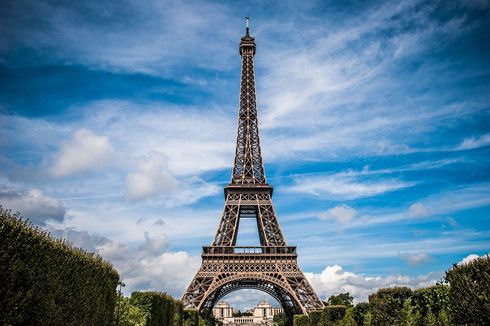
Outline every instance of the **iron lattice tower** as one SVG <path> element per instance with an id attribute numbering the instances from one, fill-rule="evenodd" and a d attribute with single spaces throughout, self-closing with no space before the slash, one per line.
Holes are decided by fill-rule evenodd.
<path id="1" fill-rule="evenodd" d="M 239 50 L 242 58 L 239 113 L 236 152 L 231 181 L 224 189 L 226 201 L 221 221 L 211 246 L 203 246 L 202 265 L 181 298 L 185 307 L 198 309 L 202 315 L 209 316 L 214 305 L 226 295 L 240 289 L 256 289 L 268 293 L 280 302 L 290 322 L 293 314 L 303 314 L 323 308 L 323 304 L 318 297 L 300 269 L 297 260 L 296 247 L 287 245 L 275 213 L 271 197 L 274 188 L 267 183 L 262 160 L 258 126 L 254 69 L 254 57 L 256 49 L 255 39 L 250 36 L 247 17 L 246 34 L 241 39 Z M 260 243 L 260 247 L 237 247 L 236 242 L 240 218 L 256 218 Z"/>

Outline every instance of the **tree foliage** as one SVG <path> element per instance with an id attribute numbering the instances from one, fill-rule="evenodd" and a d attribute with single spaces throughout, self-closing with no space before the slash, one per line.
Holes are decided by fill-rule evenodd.
<path id="1" fill-rule="evenodd" d="M 346 306 L 342 305 L 330 305 L 325 307 L 322 313 L 322 317 L 324 325 L 333 325 L 342 320 L 344 317 L 346 313 Z"/>
<path id="2" fill-rule="evenodd" d="M 117 295 L 116 288 L 119 278 L 118 274 L 111 265 L 98 256 L 73 247 L 66 241 L 52 238 L 48 233 L 34 226 L 19 215 L 0 208 L 0 325 L 111 325 L 113 321 Z"/>
<path id="3" fill-rule="evenodd" d="M 444 325 L 448 323 L 449 307 L 449 285 L 437 284 L 436 285 L 424 288 L 421 288 L 413 291 L 410 301 L 413 317 L 416 325 L 427 325 L 433 323 Z"/>
<path id="4" fill-rule="evenodd" d="M 364 319 L 367 312 L 368 314 L 369 308 L 369 303 L 365 302 L 360 302 L 353 307 L 353 317 L 356 322 L 357 325 L 362 326 L 364 323 Z"/>
<path id="5" fill-rule="evenodd" d="M 348 307 L 353 305 L 353 297 L 347 292 L 345 293 L 341 293 L 337 295 L 334 295 L 330 296 L 327 302 L 327 305 L 343 305 Z"/>
<path id="6" fill-rule="evenodd" d="M 370 310 L 372 314 L 372 325 L 396 325 L 400 324 L 403 317 L 402 311 L 404 306 L 405 301 L 411 297 L 412 290 L 407 287 L 393 287 L 391 288 L 387 288 L 379 289 L 376 293 L 369 295 L 369 300 Z"/>
<path id="7" fill-rule="evenodd" d="M 119 294 L 115 311 L 115 326 L 145 326 L 147 321 L 149 317 L 149 313 L 144 309 L 138 306 L 131 304 L 130 299 L 125 297 L 121 294 Z"/>
<path id="8" fill-rule="evenodd" d="M 130 299 L 131 304 L 138 307 L 148 314 L 146 326 L 174 325 L 176 308 L 177 306 L 177 301 L 163 292 L 150 291 L 146 292 L 133 292 Z"/>
<path id="9" fill-rule="evenodd" d="M 286 317 L 285 313 L 280 313 L 275 315 L 274 314 L 273 321 L 275 326 L 286 326 L 288 321 L 287 316 Z"/>
<path id="10" fill-rule="evenodd" d="M 452 268 L 447 271 L 445 275 L 445 279 L 449 284 L 449 302 L 452 320 L 455 324 L 486 325 L 490 325 L 490 256 L 486 255 L 478 258 L 470 262 L 464 263 L 458 265 L 454 264 Z"/>

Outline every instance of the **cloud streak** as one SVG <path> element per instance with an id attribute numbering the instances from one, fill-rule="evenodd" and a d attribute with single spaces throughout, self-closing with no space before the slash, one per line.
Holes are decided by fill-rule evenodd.
<path id="1" fill-rule="evenodd" d="M 417 183 L 415 182 L 409 182 L 393 179 L 389 179 L 369 181 L 359 181 L 354 178 L 340 174 L 335 174 L 337 175 L 296 178 L 294 184 L 287 190 L 294 192 L 306 193 L 323 198 L 327 198 L 335 200 L 351 200 L 359 198 L 376 196 L 385 193 L 413 186 Z"/>

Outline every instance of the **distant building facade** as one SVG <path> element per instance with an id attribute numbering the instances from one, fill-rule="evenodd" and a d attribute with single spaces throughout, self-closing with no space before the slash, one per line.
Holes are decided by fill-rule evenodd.
<path id="1" fill-rule="evenodd" d="M 216 319 L 221 320 L 225 318 L 228 318 L 233 317 L 234 311 L 234 310 L 227 302 L 223 301 L 222 301 L 215 305 L 213 309 L 213 314 Z"/>
<path id="2" fill-rule="evenodd" d="M 236 311 L 226 302 L 218 302 L 213 309 L 213 314 L 215 318 L 223 323 L 223 326 L 232 326 L 239 325 L 243 326 L 252 325 L 257 326 L 255 325 L 273 326 L 273 317 L 278 314 L 283 313 L 283 309 L 280 307 L 274 307 L 266 301 L 261 301 L 258 305 L 253 308 L 246 311 L 252 313 L 252 316 L 233 317 L 233 313 Z"/>
<path id="3" fill-rule="evenodd" d="M 258 305 L 253 308 L 253 316 L 256 317 L 260 317 L 268 319 L 272 319 L 275 315 L 282 313 L 283 313 L 283 309 L 280 307 L 274 307 L 269 303 L 266 301 L 261 301 Z"/>

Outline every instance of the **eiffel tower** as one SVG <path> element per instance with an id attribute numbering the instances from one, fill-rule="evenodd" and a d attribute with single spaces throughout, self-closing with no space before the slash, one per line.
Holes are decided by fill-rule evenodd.
<path id="1" fill-rule="evenodd" d="M 203 316 L 209 316 L 214 305 L 227 294 L 242 289 L 256 289 L 269 294 L 281 304 L 290 322 L 294 314 L 305 314 L 309 312 L 322 309 L 324 306 L 298 266 L 296 247 L 287 245 L 274 210 L 272 199 L 273 187 L 267 183 L 262 160 L 259 138 L 254 70 L 254 57 L 256 49 L 255 39 L 249 34 L 249 20 L 247 16 L 246 23 L 246 34 L 241 39 L 239 50 L 242 60 L 237 145 L 231 182 L 224 189 L 226 203 L 221 221 L 211 246 L 203 246 L 202 265 L 181 298 L 186 309 L 198 309 Z M 238 228 L 241 218 L 255 218 L 257 222 L 260 246 L 254 247 L 242 247 L 236 246 Z"/>

